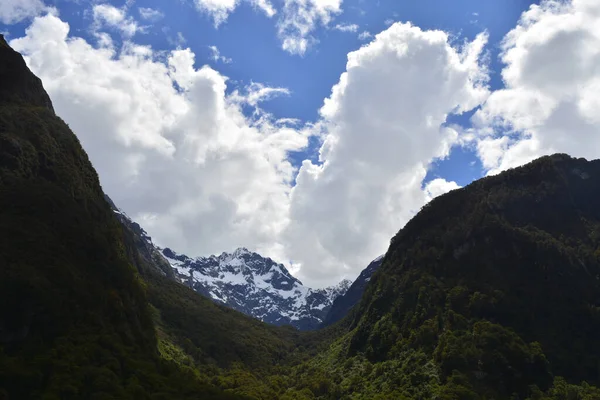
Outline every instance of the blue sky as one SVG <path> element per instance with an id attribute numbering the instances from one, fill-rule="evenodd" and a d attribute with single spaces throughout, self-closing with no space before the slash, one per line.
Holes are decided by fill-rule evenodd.
<path id="1" fill-rule="evenodd" d="M 158 244 L 191 255 L 211 255 L 243 246 L 285 263 L 303 282 L 316 287 L 355 277 L 371 260 L 386 251 L 390 239 L 428 200 L 484 176 L 523 164 L 542 155 L 560 151 L 586 158 L 600 157 L 600 69 L 600 3 L 596 0 L 492 0 L 484 1 L 240 0 L 118 1 L 4 0 L 0 6 L 0 31 L 7 33 L 11 45 L 25 55 L 30 68 L 42 79 L 59 115 L 74 129 L 98 172 L 104 189 L 122 209 L 143 225 Z"/>

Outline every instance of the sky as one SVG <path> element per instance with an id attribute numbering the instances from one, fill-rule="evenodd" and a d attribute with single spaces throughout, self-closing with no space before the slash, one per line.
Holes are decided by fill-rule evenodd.
<path id="1" fill-rule="evenodd" d="M 303 283 L 316 288 L 355 278 L 368 262 L 386 251 L 391 237 L 432 198 L 481 178 L 556 152 L 592 159 L 600 157 L 600 3 L 596 0 L 487 0 L 368 1 L 364 0 L 181 0 L 175 1 L 3 0 L 0 4 L 0 28 L 12 47 L 23 54 L 31 70 L 42 79 L 57 111 L 78 136 L 98 172 L 102 186 L 115 203 L 149 232 L 156 244 L 192 256 L 206 256 L 245 247 L 284 263 Z"/>

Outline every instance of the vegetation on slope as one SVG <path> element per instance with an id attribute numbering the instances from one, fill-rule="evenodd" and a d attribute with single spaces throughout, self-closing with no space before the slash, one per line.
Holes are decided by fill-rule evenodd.
<path id="1" fill-rule="evenodd" d="M 154 326 L 143 285 L 127 257 L 121 229 L 104 198 L 97 175 L 75 136 L 55 114 L 39 80 L 32 75 L 21 58 L 0 39 L 0 200 L 0 283 L 0 397 L 15 399 L 41 398 L 46 399 L 121 399 L 198 398 L 243 398 L 227 394 L 195 378 L 193 373 L 159 357 Z"/>
<path id="2" fill-rule="evenodd" d="M 345 394 L 359 399 L 366 391 L 399 398 L 487 399 L 522 398 L 563 398 L 556 394 L 562 390 L 585 393 L 571 398 L 600 398 L 598 390 L 585 384 L 565 390 L 565 381 L 574 384 L 584 381 L 597 386 L 600 376 L 600 338 L 597 334 L 600 324 L 600 209 L 597 204 L 600 193 L 600 161 L 587 162 L 563 155 L 542 158 L 523 167 L 475 182 L 464 189 L 451 192 L 432 201 L 393 238 L 382 267 L 374 276 L 353 318 L 350 331 L 340 343 L 337 355 L 330 363 L 323 359 L 310 363 L 314 375 L 328 375 L 346 385 Z M 348 383 L 348 376 L 358 381 Z"/>

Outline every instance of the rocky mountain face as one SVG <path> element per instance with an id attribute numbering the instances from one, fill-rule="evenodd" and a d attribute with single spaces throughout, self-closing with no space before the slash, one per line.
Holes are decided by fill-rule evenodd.
<path id="1" fill-rule="evenodd" d="M 207 297 L 265 322 L 277 325 L 291 325 L 301 330 L 317 329 L 329 311 L 334 300 L 345 293 L 350 285 L 350 281 L 344 280 L 337 285 L 323 289 L 312 289 L 305 286 L 290 274 L 283 264 L 277 263 L 245 248 L 239 248 L 231 253 L 223 253 L 217 256 L 191 258 L 175 252 L 166 247 L 162 253 L 173 267 L 181 281 Z"/>
<path id="2" fill-rule="evenodd" d="M 142 260 L 132 260 L 139 270 L 150 268 L 162 275 L 181 282 L 207 298 L 265 322 L 278 326 L 291 325 L 301 330 L 310 330 L 318 328 L 322 323 L 330 310 L 333 303 L 338 297 L 344 295 L 351 285 L 351 281 L 345 279 L 336 285 L 322 289 L 312 289 L 305 286 L 290 274 L 285 266 L 244 248 L 239 248 L 231 253 L 223 253 L 217 256 L 191 258 L 185 255 L 176 253 L 169 248 L 161 249 L 154 245 L 151 238 L 142 227 L 115 206 L 113 202 L 107 197 L 115 215 L 123 225 L 124 229 L 132 233 L 133 246 Z"/>
<path id="3" fill-rule="evenodd" d="M 323 321 L 321 327 L 326 327 L 344 318 L 350 311 L 360 300 L 364 292 L 366 287 L 372 276 L 382 264 L 384 256 L 382 255 L 374 260 L 363 270 L 355 281 L 351 285 L 348 289 L 345 294 L 337 297 L 334 301 L 329 311 Z"/>

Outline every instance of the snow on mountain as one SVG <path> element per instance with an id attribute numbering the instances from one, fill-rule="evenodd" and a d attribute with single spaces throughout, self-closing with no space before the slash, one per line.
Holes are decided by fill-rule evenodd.
<path id="1" fill-rule="evenodd" d="M 144 229 L 121 210 L 106 196 L 107 201 L 124 227 L 132 232 L 135 239 L 135 245 L 144 257 L 145 265 L 150 265 L 160 273 L 187 285 L 208 298 L 268 323 L 279 325 L 289 324 L 301 330 L 316 329 L 323 321 L 335 299 L 347 292 L 352 282 L 344 279 L 337 285 L 321 289 L 312 289 L 305 286 L 290 274 L 283 264 L 277 263 L 245 248 L 239 248 L 231 253 L 223 253 L 217 256 L 191 258 L 185 255 L 176 253 L 169 248 L 161 249 L 153 244 L 151 239 Z"/>
<path id="2" fill-rule="evenodd" d="M 334 286 L 322 289 L 312 289 L 305 286 L 297 279 L 291 275 L 284 265 L 241 247 L 230 253 L 223 253 L 217 256 L 191 258 L 185 255 L 177 253 L 166 247 L 161 252 L 177 273 L 178 278 L 198 292 L 216 301 L 271 324 L 280 325 L 288 324 L 304 330 L 317 328 L 327 314 L 334 300 L 347 291 L 351 284 L 350 280 L 345 280 Z"/>

